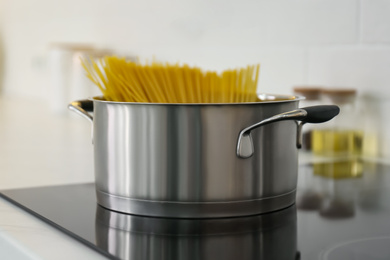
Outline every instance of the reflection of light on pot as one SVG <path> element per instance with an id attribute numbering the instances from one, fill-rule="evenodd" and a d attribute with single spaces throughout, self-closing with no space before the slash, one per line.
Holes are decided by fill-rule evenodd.
<path id="1" fill-rule="evenodd" d="M 179 219 L 143 217 L 119 213 L 97 206 L 96 215 L 96 242 L 98 246 L 106 250 L 111 254 L 122 259 L 214 259 L 268 259 L 289 260 L 296 259 L 297 253 L 296 209 L 294 205 L 286 209 L 271 213 L 247 217 L 212 219 Z"/>

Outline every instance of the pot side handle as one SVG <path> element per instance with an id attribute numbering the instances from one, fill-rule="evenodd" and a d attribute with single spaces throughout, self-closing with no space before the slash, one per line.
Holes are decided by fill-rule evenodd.
<path id="1" fill-rule="evenodd" d="M 322 123 L 330 120 L 339 114 L 340 110 L 338 106 L 332 105 L 320 105 L 316 106 L 301 108 L 291 111 L 279 114 L 263 120 L 260 122 L 252 125 L 240 131 L 237 144 L 237 148 L 236 153 L 238 157 L 243 158 L 248 158 L 252 156 L 254 152 L 253 141 L 252 142 L 251 132 L 253 129 L 272 123 L 280 121 L 289 120 L 296 120 L 301 121 L 300 129 L 304 123 Z"/>
<path id="2" fill-rule="evenodd" d="M 68 110 L 69 109 L 80 115 L 85 118 L 92 123 L 93 121 L 93 116 L 87 112 L 93 112 L 93 101 L 91 100 L 86 99 L 84 100 L 80 100 L 71 102 L 68 106 Z"/>

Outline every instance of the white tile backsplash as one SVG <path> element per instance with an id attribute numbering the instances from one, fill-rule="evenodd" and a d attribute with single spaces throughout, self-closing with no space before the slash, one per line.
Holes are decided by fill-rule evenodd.
<path id="1" fill-rule="evenodd" d="M 270 43 L 297 44 L 338 44 L 353 43 L 357 40 L 358 34 L 358 23 L 357 25 L 358 5 L 356 0 L 286 0 L 278 0 L 274 1 L 268 1 L 266 6 L 267 12 L 266 14 L 268 27 L 268 35 Z"/>
<path id="2" fill-rule="evenodd" d="M 317 84 L 335 87 L 348 87 L 357 88 L 361 94 L 370 94 L 376 96 L 384 96 L 390 98 L 390 46 L 381 47 L 373 46 L 343 46 L 341 47 L 322 47 L 312 48 L 309 50 L 308 67 L 308 82 L 311 84 Z"/>
<path id="3" fill-rule="evenodd" d="M 390 1 L 386 0 L 361 0 L 361 22 L 361 41 L 364 43 L 390 43 Z"/>

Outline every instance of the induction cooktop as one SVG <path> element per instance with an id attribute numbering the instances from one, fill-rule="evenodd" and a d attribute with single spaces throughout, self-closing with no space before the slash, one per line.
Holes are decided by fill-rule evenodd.
<path id="1" fill-rule="evenodd" d="M 96 203 L 94 183 L 55 186 L 8 190 L 1 191 L 0 196 L 50 224 L 88 246 L 112 259 L 279 259 L 327 259 L 331 260 L 366 259 L 390 259 L 390 166 L 374 163 L 364 163 L 361 174 L 354 176 L 343 175 L 343 179 L 317 173 L 318 166 L 313 164 L 300 166 L 296 205 L 274 212 L 254 216 L 216 219 L 191 219 L 157 218 L 124 214 L 103 208 Z"/>

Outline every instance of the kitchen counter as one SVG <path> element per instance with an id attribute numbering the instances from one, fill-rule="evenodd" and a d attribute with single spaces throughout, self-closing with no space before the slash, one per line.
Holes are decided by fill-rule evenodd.
<path id="1" fill-rule="evenodd" d="M 34 100 L 0 96 L 0 189 L 4 189 L 72 183 L 89 182 L 94 181 L 93 168 L 93 148 L 91 140 L 91 124 L 70 111 L 63 114 L 54 114 L 47 103 Z"/>
<path id="2" fill-rule="evenodd" d="M 61 260 L 76 259 L 95 260 L 108 258 L 92 249 L 80 243 L 80 242 L 58 230 L 54 227 L 35 217 L 18 207 L 0 198 L 0 259 L 25 260 L 30 259 L 34 260 L 43 259 L 56 259 Z"/>
<path id="3" fill-rule="evenodd" d="M 94 178 L 93 169 L 93 161 L 90 124 L 73 113 L 55 114 L 49 109 L 49 104 L 35 100 L 23 98 L 0 96 L 0 190 L 39 186 L 47 186 L 73 183 L 92 182 Z M 70 237 L 6 201 L 0 199 L 0 259 L 104 259 L 105 257 L 86 247 Z"/>

